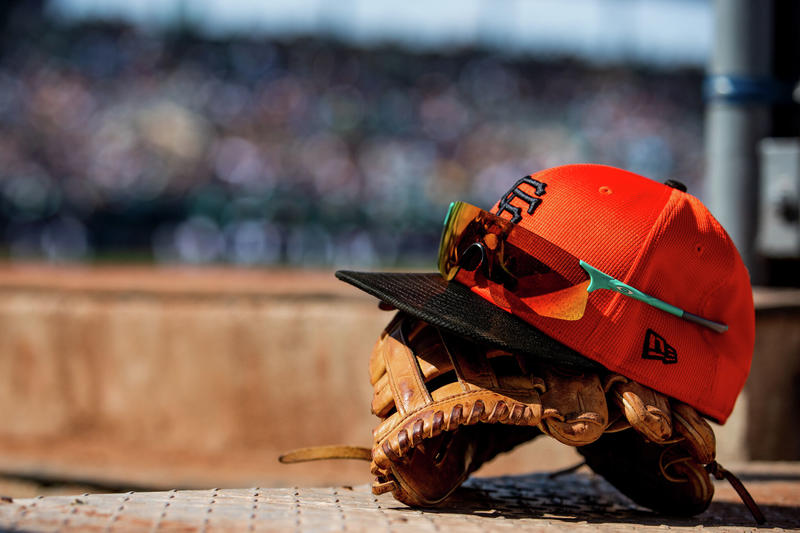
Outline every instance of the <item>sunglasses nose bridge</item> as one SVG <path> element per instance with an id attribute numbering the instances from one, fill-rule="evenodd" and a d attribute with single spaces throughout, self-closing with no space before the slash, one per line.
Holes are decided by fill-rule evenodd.
<path id="1" fill-rule="evenodd" d="M 467 248 L 463 253 L 459 262 L 459 267 L 469 271 L 474 271 L 481 267 L 486 261 L 486 250 L 483 244 L 478 242 L 474 242 L 467 247 Z"/>

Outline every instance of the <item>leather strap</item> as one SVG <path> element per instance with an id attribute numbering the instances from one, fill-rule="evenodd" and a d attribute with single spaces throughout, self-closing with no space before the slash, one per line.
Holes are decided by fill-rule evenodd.
<path id="1" fill-rule="evenodd" d="M 327 445 L 296 449 L 279 456 L 279 461 L 285 464 L 332 459 L 351 459 L 371 461 L 372 455 L 370 448 L 342 445 Z"/>
<path id="2" fill-rule="evenodd" d="M 756 503 L 741 481 L 732 473 L 724 468 L 718 462 L 714 461 L 705 466 L 706 470 L 718 480 L 727 479 L 751 513 L 756 522 L 760 525 L 766 522 L 765 517 Z"/>

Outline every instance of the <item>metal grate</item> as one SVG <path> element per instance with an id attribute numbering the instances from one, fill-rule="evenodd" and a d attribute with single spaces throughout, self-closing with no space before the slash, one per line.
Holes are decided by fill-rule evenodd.
<path id="1" fill-rule="evenodd" d="M 530 531 L 551 530 L 662 531 L 666 529 L 707 529 L 725 531 L 752 531 L 754 524 L 747 511 L 724 486 L 718 484 L 718 496 L 708 511 L 695 519 L 670 519 L 655 515 L 632 504 L 596 475 L 577 473 L 553 478 L 546 474 L 469 480 L 442 508 L 426 510 L 408 508 L 387 495 L 374 497 L 366 486 L 325 488 L 218 489 L 43 497 L 0 502 L 0 531 L 93 531 L 102 532 L 143 531 L 157 532 L 290 531 L 400 532 L 409 531 Z M 800 476 L 778 477 L 779 484 L 755 480 L 749 483 L 768 516 L 768 528 L 800 528 Z"/>

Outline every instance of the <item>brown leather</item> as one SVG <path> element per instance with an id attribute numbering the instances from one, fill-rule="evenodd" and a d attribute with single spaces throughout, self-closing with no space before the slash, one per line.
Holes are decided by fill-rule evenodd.
<path id="1" fill-rule="evenodd" d="M 390 492 L 399 500 L 411 505 L 430 506 L 441 504 L 475 470 L 497 455 L 544 433 L 581 451 L 588 465 L 639 504 L 662 513 L 689 516 L 704 511 L 714 494 L 709 473 L 729 479 L 752 510 L 755 505 L 737 478 L 714 463 L 716 442 L 712 428 L 692 407 L 665 396 L 626 377 L 612 373 L 576 373 L 501 350 L 485 348 L 443 332 L 433 326 L 398 312 L 377 340 L 369 361 L 369 379 L 373 386 L 372 411 L 382 420 L 374 430 L 372 449 L 338 446 L 304 449 L 281 456 L 282 463 L 332 458 L 371 459 L 370 470 L 375 477 L 374 494 Z"/>
<path id="2" fill-rule="evenodd" d="M 665 446 L 647 441 L 635 430 L 630 429 L 615 433 L 607 434 L 592 444 L 577 448 L 590 467 L 636 503 L 664 514 L 678 516 L 692 516 L 703 512 L 710 504 L 714 491 L 714 486 L 703 466 L 695 460 L 681 447 L 673 444 Z"/>
<path id="3" fill-rule="evenodd" d="M 278 459 L 281 463 L 288 464 L 318 460 L 337 459 L 342 459 L 371 460 L 371 450 L 368 448 L 344 445 L 331 445 L 327 446 L 319 446 L 297 449 L 281 455 Z"/>
<path id="4" fill-rule="evenodd" d="M 672 406 L 673 419 L 676 433 L 683 438 L 681 445 L 686 448 L 695 459 L 702 464 L 709 464 L 715 460 L 716 448 L 715 436 L 712 428 L 692 407 L 677 401 L 673 401 Z"/>
<path id="5" fill-rule="evenodd" d="M 766 519 L 763 513 L 743 484 L 739 478 L 715 461 L 705 466 L 706 470 L 718 480 L 727 479 L 751 513 L 755 521 L 760 525 L 765 523 Z"/>
<path id="6" fill-rule="evenodd" d="M 472 426 L 465 426 L 422 443 L 407 460 L 393 463 L 391 467 L 391 477 L 395 484 L 390 489 L 398 500 L 417 506 L 433 506 L 438 505 L 463 483 L 471 473 L 498 454 L 509 450 L 517 445 L 530 440 L 540 434 L 536 427 L 512 427 L 499 424 L 494 426 L 479 424 Z M 376 495 L 381 489 L 380 482 L 372 487 Z M 374 468 L 373 473 L 380 476 L 382 471 Z"/>
<path id="7" fill-rule="evenodd" d="M 632 380 L 627 380 L 623 382 L 618 382 L 611 388 L 610 395 L 612 400 L 623 413 L 629 424 L 651 441 L 659 443 L 665 443 L 672 436 L 672 417 L 668 399 L 663 395 Z"/>
<path id="8" fill-rule="evenodd" d="M 373 432 L 372 471 L 377 477 L 376 491 L 385 491 L 389 486 L 399 500 L 416 505 L 432 505 L 441 501 L 463 482 L 472 471 L 522 435 L 532 438 L 539 431 L 517 432 L 499 443 L 492 435 L 498 431 L 489 424 L 535 427 L 540 424 L 542 416 L 540 393 L 544 391 L 543 379 L 521 372 L 513 355 L 495 350 L 488 351 L 455 337 L 444 334 L 432 326 L 398 313 L 380 336 L 370 359 L 370 378 L 374 388 L 372 412 L 384 419 Z M 496 373 L 490 361 L 501 359 L 512 365 L 513 373 Z M 477 425 L 483 426 L 476 429 L 465 429 Z"/>
<path id="9" fill-rule="evenodd" d="M 543 367 L 540 371 L 543 375 L 546 391 L 542 396 L 543 411 L 540 429 L 563 443 L 574 446 L 584 445 L 596 440 L 601 436 L 608 425 L 609 419 L 605 393 L 599 375 L 579 373 L 552 368 Z"/>
<path id="10" fill-rule="evenodd" d="M 382 421 L 373 432 L 371 472 L 376 476 L 375 493 L 392 491 L 396 498 L 411 505 L 434 505 L 445 499 L 480 465 L 502 451 L 541 433 L 537 429 L 570 446 L 600 445 L 586 448 L 600 470 L 626 459 L 606 444 L 613 431 L 621 432 L 624 444 L 635 457 L 642 450 L 644 463 L 611 476 L 612 483 L 620 483 L 623 491 L 642 491 L 644 482 L 626 479 L 639 468 L 656 468 L 643 474 L 643 479 L 652 479 L 661 484 L 659 489 L 669 501 L 656 509 L 671 509 L 675 501 L 690 502 L 689 509 L 700 509 L 714 492 L 703 465 L 713 460 L 715 445 L 712 428 L 689 406 L 670 399 L 619 374 L 578 373 L 550 366 L 494 349 L 487 349 L 440 331 L 431 325 L 398 312 L 378 339 L 370 359 L 370 380 L 374 387 L 372 410 Z M 599 461 L 596 449 L 614 456 Z M 663 452 L 656 463 L 650 455 Z M 684 489 L 674 488 L 678 478 Z"/>

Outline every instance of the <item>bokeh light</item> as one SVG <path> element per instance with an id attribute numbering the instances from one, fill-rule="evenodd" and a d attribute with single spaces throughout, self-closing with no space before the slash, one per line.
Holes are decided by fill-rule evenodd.
<path id="1" fill-rule="evenodd" d="M 466 200 L 488 208 L 516 178 L 539 169 L 565 163 L 592 162 L 616 165 L 660 180 L 677 178 L 701 195 L 702 157 L 702 107 L 699 69 L 593 64 L 570 59 L 525 56 L 477 47 L 441 51 L 412 51 L 389 45 L 362 47 L 324 38 L 278 39 L 263 35 L 214 38 L 178 28 L 152 31 L 123 23 L 62 20 L 32 8 L 29 19 L 17 20 L 4 42 L 0 62 L 0 210 L 2 249 L 10 259 L 41 258 L 56 261 L 150 260 L 168 262 L 306 266 L 432 266 L 440 222 L 451 200 Z"/>

